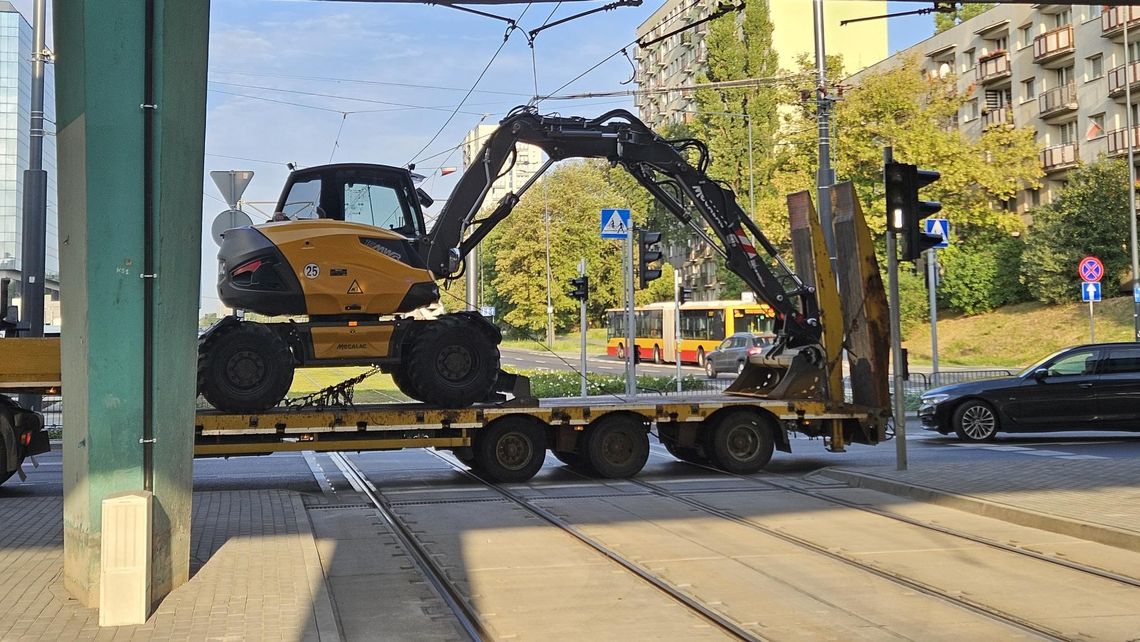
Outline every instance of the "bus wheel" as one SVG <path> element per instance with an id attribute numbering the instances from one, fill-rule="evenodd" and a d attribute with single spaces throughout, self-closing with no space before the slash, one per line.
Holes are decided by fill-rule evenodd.
<path id="1" fill-rule="evenodd" d="M 649 455 L 649 443 L 647 426 L 643 417 L 622 413 L 612 413 L 598 419 L 590 426 L 584 451 L 586 460 L 590 466 L 599 476 L 607 478 L 626 478 L 634 476 L 644 467 Z"/>
<path id="2" fill-rule="evenodd" d="M 625 360 L 626 357 L 624 345 L 619 343 L 617 347 L 617 358 L 620 360 Z"/>
<path id="3" fill-rule="evenodd" d="M 699 366 L 703 367 L 706 362 L 706 358 L 705 353 L 702 347 L 698 347 L 697 356 L 697 362 Z"/>
<path id="4" fill-rule="evenodd" d="M 660 348 L 658 346 L 654 346 L 653 355 L 653 362 L 656 364 L 661 364 L 663 361 Z"/>

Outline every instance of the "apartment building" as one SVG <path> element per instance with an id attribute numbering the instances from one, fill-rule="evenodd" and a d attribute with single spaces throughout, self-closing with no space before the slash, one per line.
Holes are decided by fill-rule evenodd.
<path id="1" fill-rule="evenodd" d="M 709 26 L 705 23 L 637 49 L 635 78 L 638 89 L 636 104 L 642 119 L 655 128 L 671 123 L 687 122 L 697 115 L 691 87 L 706 67 L 708 58 L 705 40 Z M 887 54 L 887 22 L 881 19 L 840 26 L 843 20 L 887 13 L 887 2 L 880 0 L 854 0 L 845 2 L 829 2 L 825 4 L 825 44 L 829 55 L 842 54 L 846 71 L 850 73 L 882 60 Z M 773 49 L 778 53 L 780 69 L 795 70 L 797 57 L 803 54 L 814 55 L 812 0 L 767 0 L 773 28 Z M 718 0 L 668 0 L 636 29 L 639 41 L 648 42 L 709 16 L 719 5 Z"/>
<path id="2" fill-rule="evenodd" d="M 991 127 L 1034 127 L 1040 149 L 1040 161 L 1045 174 L 1040 190 L 1024 190 L 1010 206 L 1024 214 L 1036 206 L 1050 201 L 1066 183 L 1068 171 L 1080 161 L 1091 162 L 1102 156 L 1117 157 L 1128 153 L 1127 115 L 1131 110 L 1133 146 L 1140 152 L 1140 120 L 1136 105 L 1140 100 L 1140 6 L 1044 4 L 1001 5 L 911 47 L 850 78 L 857 85 L 862 75 L 884 70 L 913 55 L 921 58 L 924 73 L 941 76 L 956 73 L 959 91 L 974 94 L 959 113 L 958 126 L 964 135 L 976 137 Z M 1131 106 L 1125 100 L 1129 87 L 1132 93 Z M 1126 66 L 1125 28 L 1129 62 Z"/>

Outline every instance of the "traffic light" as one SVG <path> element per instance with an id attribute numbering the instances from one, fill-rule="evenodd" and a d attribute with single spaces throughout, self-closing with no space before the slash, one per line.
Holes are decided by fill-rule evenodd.
<path id="1" fill-rule="evenodd" d="M 588 276 L 580 276 L 580 277 L 569 279 L 569 282 L 573 289 L 571 289 L 568 293 L 570 297 L 580 301 L 586 301 L 589 297 L 589 285 Z"/>
<path id="2" fill-rule="evenodd" d="M 648 282 L 660 278 L 662 271 L 658 268 L 652 268 L 648 266 L 663 259 L 663 253 L 652 249 L 660 240 L 661 236 L 660 232 L 637 229 L 639 248 L 639 290 L 647 287 Z"/>
<path id="3" fill-rule="evenodd" d="M 683 304 L 691 299 L 693 292 L 692 288 L 686 288 L 679 285 L 677 289 L 677 298 L 678 304 Z"/>
<path id="4" fill-rule="evenodd" d="M 923 252 L 942 242 L 941 236 L 925 233 L 922 220 L 940 211 L 942 207 L 938 201 L 922 201 L 917 193 L 924 187 L 939 180 L 940 175 L 938 171 L 919 169 L 914 165 L 890 162 L 884 166 L 884 179 L 886 190 L 887 218 L 888 229 L 896 234 L 902 240 L 902 259 L 908 261 L 918 259 Z"/>

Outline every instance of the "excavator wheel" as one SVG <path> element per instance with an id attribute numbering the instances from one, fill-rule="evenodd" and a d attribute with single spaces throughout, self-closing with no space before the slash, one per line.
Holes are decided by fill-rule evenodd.
<path id="1" fill-rule="evenodd" d="M 390 373 L 393 381 L 402 394 L 413 399 L 421 398 L 412 384 L 411 379 L 402 363 Z"/>
<path id="2" fill-rule="evenodd" d="M 199 348 L 198 371 L 198 387 L 200 392 L 211 405 L 220 410 L 241 413 L 257 413 L 276 406 L 286 395 L 292 383 L 294 372 L 293 356 L 286 342 L 275 332 L 265 325 L 254 322 L 240 322 L 221 327 Z"/>
<path id="3" fill-rule="evenodd" d="M 486 399 L 492 391 L 498 376 L 500 361 L 498 347 L 485 330 L 477 325 L 478 321 L 462 315 L 449 315 L 425 323 L 412 342 L 404 366 L 416 398 L 427 403 L 452 408 L 465 407 Z"/>

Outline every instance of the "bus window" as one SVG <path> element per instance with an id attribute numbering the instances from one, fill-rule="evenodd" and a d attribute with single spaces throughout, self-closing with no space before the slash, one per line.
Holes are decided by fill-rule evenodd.
<path id="1" fill-rule="evenodd" d="M 708 313 L 708 333 L 707 338 L 713 340 L 719 340 L 724 339 L 726 335 L 725 320 L 725 310 L 715 310 Z"/>
<path id="2" fill-rule="evenodd" d="M 734 314 L 733 318 L 734 324 L 732 330 L 734 332 L 747 332 L 755 334 L 771 333 L 772 329 L 772 319 L 761 313 L 751 313 L 737 310 Z"/>
<path id="3" fill-rule="evenodd" d="M 609 312 L 607 315 L 607 332 L 608 338 L 618 338 L 625 337 L 625 312 Z"/>

